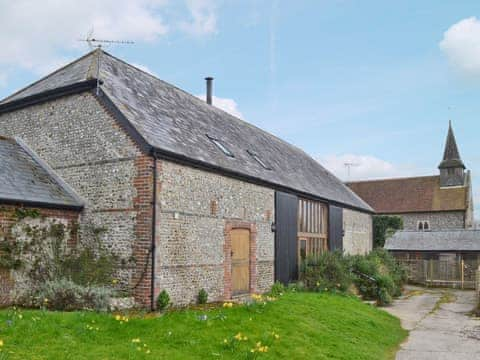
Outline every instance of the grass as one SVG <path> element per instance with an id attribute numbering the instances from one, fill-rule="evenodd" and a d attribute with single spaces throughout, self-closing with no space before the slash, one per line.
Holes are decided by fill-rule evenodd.
<path id="1" fill-rule="evenodd" d="M 118 321 L 113 314 L 101 314 L 89 312 L 53 312 L 37 310 L 18 310 L 8 309 L 0 311 L 0 339 L 4 344 L 1 348 L 0 359 L 224 359 L 305 359 L 387 359 L 392 357 L 397 346 L 403 341 L 408 333 L 400 327 L 400 321 L 383 311 L 363 303 L 356 298 L 338 295 L 310 293 L 287 293 L 278 300 L 262 305 L 223 307 L 205 309 L 173 311 L 161 316 L 146 314 L 131 315 L 126 323 L 122 317 Z M 267 346 L 266 352 L 250 352 L 252 348 L 261 349 Z M 239 332 L 241 337 L 240 341 L 234 338 Z"/>

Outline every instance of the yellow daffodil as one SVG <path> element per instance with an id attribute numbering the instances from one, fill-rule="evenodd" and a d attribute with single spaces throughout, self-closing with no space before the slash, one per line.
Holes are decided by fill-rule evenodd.
<path id="1" fill-rule="evenodd" d="M 134 338 L 136 339 L 132 339 L 132 343 L 140 343 L 140 339 L 138 338 Z"/>
<path id="2" fill-rule="evenodd" d="M 226 340 L 225 338 L 223 341 L 224 344 L 227 344 L 228 342 L 227 338 Z"/>
<path id="3" fill-rule="evenodd" d="M 115 320 L 120 321 L 121 320 L 121 316 L 120 315 L 116 315 L 115 318 Z"/>
<path id="4" fill-rule="evenodd" d="M 146 354 L 150 354 L 151 351 L 150 350 L 146 350 Z"/>
<path id="5" fill-rule="evenodd" d="M 233 337 L 237 340 L 241 340 L 242 339 L 242 335 L 243 334 L 239 333 Z"/>
<path id="6" fill-rule="evenodd" d="M 118 283 L 118 280 L 117 279 L 113 279 L 112 281 L 112 285 L 113 283 L 114 285 Z"/>
<path id="7" fill-rule="evenodd" d="M 0 339 L 0 347 L 3 347 L 4 345 L 4 341 Z"/>

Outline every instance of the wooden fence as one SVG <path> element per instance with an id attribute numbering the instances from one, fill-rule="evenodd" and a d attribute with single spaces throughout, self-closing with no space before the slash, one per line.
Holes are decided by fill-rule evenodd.
<path id="1" fill-rule="evenodd" d="M 476 289 L 480 280 L 477 271 L 479 264 L 478 260 L 451 259 L 447 260 L 434 260 L 399 260 L 405 267 L 408 272 L 408 278 L 409 282 L 427 286 L 448 287 L 464 289 Z"/>

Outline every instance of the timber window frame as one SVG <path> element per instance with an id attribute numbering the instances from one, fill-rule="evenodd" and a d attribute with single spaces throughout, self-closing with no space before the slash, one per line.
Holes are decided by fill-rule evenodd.
<path id="1" fill-rule="evenodd" d="M 317 257 L 326 251 L 328 251 L 328 205 L 324 203 L 300 198 L 298 208 L 298 215 L 297 226 L 298 230 L 297 235 L 298 263 L 300 266 L 308 257 Z"/>

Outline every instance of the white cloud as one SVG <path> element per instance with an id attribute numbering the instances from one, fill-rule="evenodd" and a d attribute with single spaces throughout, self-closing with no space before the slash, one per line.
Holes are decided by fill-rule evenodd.
<path id="1" fill-rule="evenodd" d="M 221 109 L 238 118 L 243 119 L 243 115 L 242 114 L 239 110 L 238 108 L 238 104 L 233 99 L 216 97 L 217 96 L 213 96 L 212 98 L 212 102 L 213 106 L 214 106 Z M 199 98 L 204 101 L 205 101 L 206 97 L 205 93 L 202 95 L 195 95 Z"/>
<path id="2" fill-rule="evenodd" d="M 216 5 L 214 1 L 208 0 L 188 0 L 186 1 L 191 17 L 191 21 L 182 21 L 180 24 L 180 28 L 189 33 L 195 35 L 203 35 L 208 34 L 215 33 L 217 29 Z"/>
<path id="3" fill-rule="evenodd" d="M 158 78 L 158 75 L 148 67 L 145 65 L 140 64 L 136 63 L 131 63 L 131 65 L 141 70 L 154 76 Z"/>
<path id="4" fill-rule="evenodd" d="M 454 24 L 445 32 L 442 40 L 439 44 L 440 49 L 445 53 L 449 61 L 453 67 L 466 75 L 480 76 L 480 21 L 475 17 L 471 17 L 462 20 Z"/>
<path id="5" fill-rule="evenodd" d="M 168 13 L 169 9 L 179 5 L 166 0 L 47 0 L 43 1 L 27 0 L 17 0 L 15 1 L 0 1 L 0 43 L 2 47 L 0 54 L 0 72 L 5 72 L 7 68 L 22 68 L 42 75 L 77 56 L 79 51 L 86 52 L 87 47 L 78 40 L 87 36 L 90 30 L 94 30 L 93 37 L 100 39 L 108 39 L 131 40 L 137 42 L 151 42 L 175 29 L 179 29 L 178 23 L 191 25 L 190 31 L 198 30 L 201 35 L 215 30 L 215 8 L 212 4 L 214 0 L 186 0 L 186 10 L 177 16 L 168 18 L 162 14 Z"/>
<path id="6" fill-rule="evenodd" d="M 341 155 L 332 155 L 317 157 L 317 160 L 326 168 L 339 178 L 345 181 L 352 180 L 399 177 L 425 175 L 430 173 L 414 167 L 416 166 L 401 164 L 403 165 L 394 164 L 370 155 L 346 154 Z M 350 176 L 348 173 L 348 167 L 344 164 L 350 164 Z"/>

